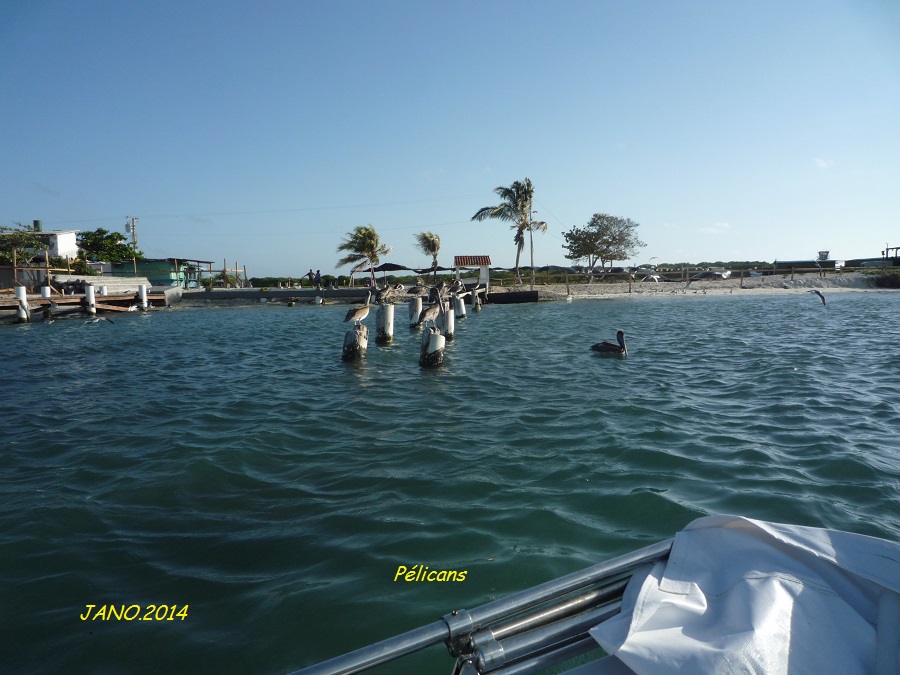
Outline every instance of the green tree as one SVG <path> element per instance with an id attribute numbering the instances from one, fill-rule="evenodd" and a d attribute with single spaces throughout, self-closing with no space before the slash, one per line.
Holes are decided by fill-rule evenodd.
<path id="1" fill-rule="evenodd" d="M 144 254 L 131 243 L 126 243 L 125 235 L 115 232 L 109 232 L 102 228 L 94 230 L 81 232 L 76 239 L 80 254 L 87 259 L 99 260 L 106 262 L 114 262 L 134 258 L 140 259 L 144 258 Z"/>
<path id="2" fill-rule="evenodd" d="M 547 224 L 541 221 L 534 221 L 532 206 L 534 190 L 531 180 L 526 177 L 523 182 L 515 181 L 510 187 L 500 186 L 493 190 L 503 200 L 499 205 L 482 207 L 472 218 L 472 220 L 498 219 L 512 222 L 511 229 L 515 230 L 514 239 L 517 249 L 515 268 L 516 279 L 520 281 L 519 263 L 521 254 L 524 248 L 525 233 L 528 232 L 531 244 L 531 284 L 533 289 L 534 280 L 533 231 L 546 232 Z"/>
<path id="3" fill-rule="evenodd" d="M 375 228 L 371 225 L 357 227 L 347 235 L 337 249 L 338 252 L 348 253 L 338 261 L 337 266 L 340 267 L 355 263 L 355 267 L 351 271 L 351 278 L 353 273 L 358 272 L 368 266 L 371 274 L 374 274 L 373 267 L 379 264 L 381 257 L 389 254 L 392 248 L 382 244 Z"/>
<path id="4" fill-rule="evenodd" d="M 29 226 L 17 222 L 12 226 L 0 226 L 0 264 L 7 265 L 12 265 L 14 261 L 20 265 L 29 261 L 35 256 L 35 252 L 47 248 L 38 231 Z"/>
<path id="5" fill-rule="evenodd" d="M 589 275 L 593 272 L 595 265 L 599 262 L 602 270 L 606 263 L 611 263 L 616 260 L 625 260 L 632 257 L 638 249 L 646 245 L 637 236 L 636 231 L 639 224 L 629 219 L 595 213 L 585 227 L 575 227 L 562 234 L 567 243 L 562 246 L 569 251 L 564 257 L 574 261 L 587 260 Z"/>
<path id="6" fill-rule="evenodd" d="M 438 262 L 438 255 L 441 244 L 439 235 L 428 232 L 423 232 L 415 235 L 416 242 L 415 246 L 421 253 L 432 256 L 432 267 L 434 271 L 434 279 L 436 283 L 436 278 Z"/>

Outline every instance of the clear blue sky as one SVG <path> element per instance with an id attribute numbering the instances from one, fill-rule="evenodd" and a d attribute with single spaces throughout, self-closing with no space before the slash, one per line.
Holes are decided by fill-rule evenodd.
<path id="1" fill-rule="evenodd" d="M 878 256 L 886 243 L 900 247 L 900 4 L 896 0 L 610 1 L 379 1 L 4 0 L 0 6 L 0 224 L 43 219 L 46 229 L 122 229 L 126 216 L 138 216 L 138 245 L 149 257 L 185 257 L 246 265 L 250 276 L 335 272 L 340 239 L 357 225 L 373 224 L 393 252 L 384 260 L 427 267 L 430 260 L 413 249 L 414 233 L 431 230 L 442 237 L 440 263 L 450 266 L 453 255 L 490 255 L 497 266 L 512 266 L 516 253 L 508 223 L 469 220 L 480 207 L 497 203 L 493 188 L 529 177 L 535 185 L 535 208 L 550 230 L 535 240 L 535 264 L 565 264 L 562 233 L 601 212 L 634 219 L 646 244 L 632 262 L 665 261 L 808 259 L 824 248 L 837 258 Z"/>

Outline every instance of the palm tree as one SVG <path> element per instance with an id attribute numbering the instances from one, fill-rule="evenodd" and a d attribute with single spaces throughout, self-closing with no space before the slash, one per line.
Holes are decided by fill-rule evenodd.
<path id="1" fill-rule="evenodd" d="M 430 232 L 423 232 L 415 235 L 416 242 L 415 247 L 424 254 L 432 256 L 433 261 L 432 266 L 434 273 L 434 279 L 436 282 L 436 270 L 438 263 L 438 255 L 441 243 L 439 236 Z"/>
<path id="2" fill-rule="evenodd" d="M 357 263 L 351 271 L 351 279 L 353 273 L 360 271 L 368 266 L 370 270 L 370 276 L 374 277 L 374 266 L 380 262 L 380 257 L 389 254 L 392 248 L 382 244 L 375 228 L 371 225 L 357 227 L 347 235 L 337 249 L 339 251 L 349 252 L 337 262 L 337 266 L 341 267 L 348 264 Z"/>
<path id="3" fill-rule="evenodd" d="M 524 182 L 515 181 L 510 187 L 500 186 L 493 191 L 500 196 L 503 201 L 499 205 L 483 207 L 471 219 L 480 221 L 489 218 L 511 221 L 515 223 L 510 227 L 515 230 L 514 241 L 517 247 L 515 269 L 516 277 L 520 282 L 519 265 L 520 258 L 525 242 L 525 231 L 529 232 L 531 244 L 531 284 L 533 290 L 534 282 L 533 234 L 534 229 L 545 232 L 547 228 L 546 223 L 532 221 L 532 203 L 534 191 L 531 181 L 526 177 Z"/>

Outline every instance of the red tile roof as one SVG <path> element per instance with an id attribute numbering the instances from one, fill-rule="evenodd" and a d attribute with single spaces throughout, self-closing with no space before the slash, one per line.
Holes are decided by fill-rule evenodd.
<path id="1" fill-rule="evenodd" d="M 491 266 L 490 256 L 454 256 L 454 266 L 457 267 L 482 266 Z"/>

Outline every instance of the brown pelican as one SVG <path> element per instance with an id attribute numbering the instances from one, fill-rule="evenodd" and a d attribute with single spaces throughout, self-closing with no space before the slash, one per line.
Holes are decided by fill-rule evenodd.
<path id="1" fill-rule="evenodd" d="M 363 305 L 351 308 L 347 313 L 344 322 L 354 321 L 356 325 L 359 325 L 368 315 L 370 307 L 369 303 L 371 299 L 371 292 L 368 292 L 365 303 Z"/>
<path id="2" fill-rule="evenodd" d="M 422 325 L 429 322 L 433 325 L 441 311 L 442 308 L 440 300 L 438 302 L 423 309 L 418 318 L 416 325 Z"/>
<path id="3" fill-rule="evenodd" d="M 431 367 L 443 364 L 445 339 L 441 334 L 439 328 L 433 327 L 424 329 L 419 362 L 421 367 Z"/>
<path id="4" fill-rule="evenodd" d="M 18 301 L 19 307 L 22 313 L 24 313 L 24 318 L 20 321 L 26 322 L 30 322 L 31 318 L 31 308 L 28 304 L 26 300 L 19 298 Z"/>
<path id="5" fill-rule="evenodd" d="M 429 292 L 429 297 L 432 301 L 436 301 L 440 302 L 446 295 L 450 286 L 446 281 L 442 281 L 437 285 L 432 287 Z"/>
<path id="6" fill-rule="evenodd" d="M 820 291 L 816 289 L 813 289 L 808 292 L 816 294 L 821 300 L 824 307 L 826 304 L 826 300 L 824 296 Z"/>
<path id="7" fill-rule="evenodd" d="M 617 330 L 616 339 L 618 344 L 614 344 L 607 341 L 597 343 L 591 346 L 591 350 L 598 352 L 611 355 L 620 355 L 625 356 L 627 355 L 627 351 L 624 332 L 621 330 Z"/>
<path id="8" fill-rule="evenodd" d="M 115 324 L 112 320 L 106 317 L 94 317 L 85 321 L 83 325 L 98 324 L 102 321 L 106 321 L 112 324 Z"/>
<path id="9" fill-rule="evenodd" d="M 404 287 L 402 284 L 397 284 L 393 286 L 386 286 L 380 289 L 376 293 L 376 304 L 382 304 L 393 300 L 394 296 L 402 291 Z"/>
<path id="10" fill-rule="evenodd" d="M 428 295 L 429 291 L 429 287 L 424 283 L 423 279 L 417 277 L 416 284 L 407 290 L 407 294 L 413 296 L 423 296 Z"/>

